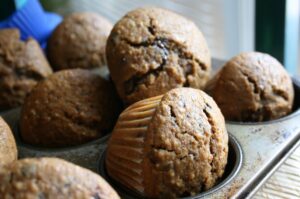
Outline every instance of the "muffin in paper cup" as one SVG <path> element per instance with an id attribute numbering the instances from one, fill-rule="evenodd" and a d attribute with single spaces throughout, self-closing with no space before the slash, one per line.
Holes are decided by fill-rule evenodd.
<path id="1" fill-rule="evenodd" d="M 108 144 L 106 158 L 106 168 L 109 176 L 118 182 L 135 192 L 144 197 L 157 198 L 173 198 L 194 195 L 200 192 L 208 189 L 215 185 L 222 176 L 227 162 L 228 148 L 228 137 L 223 116 L 213 99 L 203 92 L 199 90 L 190 88 L 178 88 L 170 91 L 164 95 L 150 98 L 137 102 L 126 109 L 120 116 Z"/>

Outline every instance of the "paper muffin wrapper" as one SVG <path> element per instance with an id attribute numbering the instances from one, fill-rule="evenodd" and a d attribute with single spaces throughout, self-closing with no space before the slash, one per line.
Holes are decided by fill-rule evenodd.
<path id="1" fill-rule="evenodd" d="M 113 178 L 118 181 L 122 184 L 128 187 L 141 194 L 144 194 L 144 181 L 143 183 L 144 176 L 143 171 L 144 147 L 145 137 L 147 132 L 148 126 L 152 119 L 154 113 L 161 100 L 162 96 L 153 97 L 143 100 L 136 103 L 127 108 L 120 116 L 114 129 L 108 145 L 106 160 L 106 167 L 109 175 Z"/>

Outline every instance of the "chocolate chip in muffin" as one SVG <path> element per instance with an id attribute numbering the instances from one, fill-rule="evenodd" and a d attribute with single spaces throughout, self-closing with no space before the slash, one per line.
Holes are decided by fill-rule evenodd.
<path id="1" fill-rule="evenodd" d="M 21 123 L 20 127 L 22 137 L 25 142 L 36 145 L 55 147 L 82 144 L 101 137 L 109 133 L 112 129 L 122 105 L 119 100 L 113 85 L 111 82 L 90 71 L 81 69 L 72 69 L 70 70 L 65 70 L 55 73 L 45 80 L 37 85 L 27 99 L 22 109 L 21 118 Z"/>
<path id="2" fill-rule="evenodd" d="M 222 69 L 210 80 L 206 87 L 206 91 L 214 98 L 221 110 L 227 120 L 250 122 L 266 121 L 279 118 L 284 116 L 291 112 L 294 98 L 294 92 L 291 78 L 280 63 L 274 58 L 267 54 L 256 52 L 249 52 L 247 53 L 242 53 L 234 57 L 224 65 Z"/>
<path id="3" fill-rule="evenodd" d="M 30 38 L 25 41 L 20 41 L 20 32 L 16 29 L 2 29 L 0 32 L 0 111 L 9 109 L 17 107 L 23 104 L 25 98 L 36 84 L 38 81 L 42 80 L 52 73 L 52 70 L 49 65 L 44 55 L 42 50 L 39 45 L 34 39 Z"/>
<path id="4" fill-rule="evenodd" d="M 137 9 L 128 13 L 116 24 L 111 32 L 107 42 L 106 50 L 107 60 L 111 76 L 117 88 L 119 94 L 125 103 L 130 104 L 140 100 L 162 94 L 174 88 L 181 87 L 186 87 L 203 88 L 209 77 L 211 65 L 210 54 L 205 40 L 202 34 L 194 23 L 183 17 L 170 11 L 159 8 L 149 7 Z"/>

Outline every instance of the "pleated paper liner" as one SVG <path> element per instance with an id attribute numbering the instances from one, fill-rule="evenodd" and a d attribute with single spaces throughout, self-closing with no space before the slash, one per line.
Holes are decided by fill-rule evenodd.
<path id="1" fill-rule="evenodd" d="M 235 137 L 229 132 L 228 134 L 229 138 L 229 149 L 228 160 L 223 177 L 220 180 L 215 186 L 208 190 L 200 193 L 194 196 L 185 197 L 181 197 L 181 199 L 195 199 L 202 198 L 210 196 L 216 192 L 221 191 L 223 187 L 231 183 L 238 174 L 242 166 L 243 160 L 243 154 L 242 149 L 239 143 Z M 107 158 L 108 158 L 107 149 L 103 149 L 105 150 L 101 153 L 100 160 L 98 166 L 98 171 L 103 178 L 113 186 L 113 187 L 119 194 L 123 199 L 142 199 L 146 198 L 137 189 L 133 189 L 132 186 L 128 186 L 123 183 L 125 182 L 120 183 L 119 180 L 113 178 L 108 171 Z M 132 169 L 129 165 L 126 169 Z"/>
<path id="2" fill-rule="evenodd" d="M 162 95 L 155 97 L 149 98 L 145 100 L 140 101 L 127 108 L 120 116 L 116 125 L 114 129 L 111 137 L 108 144 L 107 153 L 106 165 L 109 175 L 117 179 L 124 185 L 138 192 L 139 193 L 144 194 L 145 189 L 144 188 L 143 175 L 143 170 L 144 148 L 145 136 L 147 132 L 148 126 L 151 121 L 153 115 L 162 98 Z"/>

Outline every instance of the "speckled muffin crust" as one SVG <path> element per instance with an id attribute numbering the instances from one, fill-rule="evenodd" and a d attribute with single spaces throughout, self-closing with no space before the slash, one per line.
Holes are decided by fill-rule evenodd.
<path id="1" fill-rule="evenodd" d="M 74 199 L 119 199 L 119 197 L 115 191 L 111 188 L 109 184 L 96 174 L 90 171 L 60 159 L 54 158 L 41 158 L 39 159 L 29 158 L 27 159 L 23 159 L 6 166 L 4 168 L 0 168 L 0 198 L 5 199 L 12 199 L 10 198 L 19 199 L 45 199 L 43 198 L 52 199 L 63 199 L 67 198 Z"/>
<path id="2" fill-rule="evenodd" d="M 225 166 L 227 162 L 228 148 L 228 137 L 223 116 L 213 99 L 203 92 L 199 90 L 191 88 L 178 88 L 170 91 L 164 95 L 143 100 L 134 104 L 126 109 L 120 116 L 108 144 L 106 159 L 106 167 L 109 175 L 122 184 L 147 197 L 154 198 L 176 198 L 181 196 L 194 195 L 210 188 L 216 184 L 218 180 L 223 174 Z"/>
<path id="3" fill-rule="evenodd" d="M 292 82 L 290 77 L 281 64 L 274 58 L 267 54 L 256 52 L 250 52 L 237 55 L 225 64 L 225 65 L 206 86 L 206 91 L 214 98 L 221 110 L 227 120 L 240 121 L 250 121 L 254 122 L 272 120 L 286 115 L 291 112 L 294 98 L 294 92 Z"/>
<path id="4" fill-rule="evenodd" d="M 4 120 L 0 117 L 0 167 L 6 164 L 8 164 L 16 160 L 17 158 L 17 149 L 14 137 L 10 128 Z"/>
<path id="5" fill-rule="evenodd" d="M 108 39 L 106 48 L 108 65 L 110 70 L 111 76 L 117 88 L 117 90 L 124 102 L 130 104 L 146 98 L 163 94 L 173 88 L 182 87 L 186 87 L 203 88 L 209 77 L 211 66 L 210 54 L 205 40 L 202 34 L 194 23 L 183 17 L 170 11 L 159 8 L 151 7 L 147 7 L 134 10 L 125 15 L 114 27 Z"/>
<path id="6" fill-rule="evenodd" d="M 82 68 L 86 69 L 91 68 L 100 67 L 106 64 L 105 55 L 105 51 L 106 41 L 109 34 L 112 28 L 111 23 L 104 18 L 95 13 L 83 12 L 78 13 L 74 13 L 66 17 L 61 24 L 57 26 L 50 38 L 48 44 L 47 52 L 49 60 L 52 66 L 55 70 L 59 70 L 71 68 Z"/>
<path id="7" fill-rule="evenodd" d="M 30 38 L 24 42 L 20 40 L 20 32 L 16 29 L 2 29 L 0 32 L 0 111 L 17 107 L 23 104 L 24 99 L 35 85 L 39 81 L 43 79 L 52 73 L 52 70 L 49 65 L 38 43 L 34 39 Z"/>
<path id="8" fill-rule="evenodd" d="M 21 114 L 21 136 L 25 142 L 36 145 L 56 147 L 57 146 L 64 146 L 81 144 L 101 137 L 107 134 L 112 129 L 114 124 L 117 119 L 120 108 L 120 103 L 115 90 L 111 82 L 102 78 L 98 75 L 87 70 L 79 69 L 73 69 L 69 70 L 65 70 L 55 73 L 44 81 L 39 83 L 33 90 L 25 102 Z"/>

